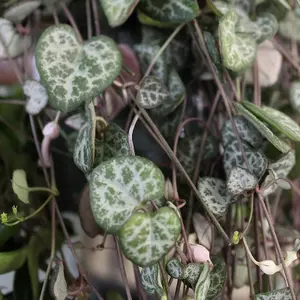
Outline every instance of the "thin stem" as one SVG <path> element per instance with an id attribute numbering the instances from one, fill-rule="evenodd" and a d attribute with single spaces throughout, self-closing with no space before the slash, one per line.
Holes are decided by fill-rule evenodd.
<path id="1" fill-rule="evenodd" d="M 289 286 L 292 297 L 293 300 L 296 300 L 296 297 L 293 289 L 292 288 L 292 282 L 287 270 L 286 264 L 285 264 L 283 255 L 281 249 L 272 221 L 271 217 L 264 202 L 264 200 L 261 194 L 259 193 L 257 193 L 259 199 L 264 213 L 267 220 L 269 224 L 271 234 L 273 238 L 275 245 L 276 248 L 278 252 L 279 256 L 283 269 L 288 285 Z"/>
<path id="2" fill-rule="evenodd" d="M 59 20 L 57 12 L 55 5 L 53 5 L 52 10 L 52 14 L 54 21 L 55 25 L 58 25 L 59 24 Z"/>
<path id="3" fill-rule="evenodd" d="M 47 192 L 55 196 L 58 196 L 58 192 L 52 189 L 43 187 L 31 187 L 29 188 L 23 188 L 29 191 L 30 192 Z M 19 186 L 18 187 L 22 188 L 24 187 Z"/>
<path id="4" fill-rule="evenodd" d="M 83 43 L 83 39 L 81 34 L 78 28 L 77 24 L 70 11 L 64 2 L 65 1 L 61 1 L 60 4 L 60 5 L 69 21 L 71 25 L 76 33 L 78 39 L 80 43 Z"/>
<path id="5" fill-rule="evenodd" d="M 94 22 L 95 28 L 96 36 L 99 36 L 100 34 L 100 23 L 99 19 L 98 10 L 97 1 L 95 0 L 91 0 L 92 2 L 92 6 Z"/>
<path id="6" fill-rule="evenodd" d="M 253 262 L 255 264 L 259 266 L 260 264 L 257 260 L 256 261 L 252 254 L 250 250 L 246 241 L 245 237 L 242 238 L 242 239 L 246 250 L 249 256 Z"/>
<path id="7" fill-rule="evenodd" d="M 132 122 L 129 128 L 128 135 L 128 140 L 130 148 L 130 150 L 133 156 L 134 154 L 135 156 L 135 152 L 133 140 L 133 132 L 137 122 L 139 118 L 139 113 L 137 113 L 132 121 Z"/>
<path id="8" fill-rule="evenodd" d="M 170 43 L 179 32 L 185 25 L 185 23 L 179 25 L 173 32 L 165 42 L 156 54 L 154 58 L 152 60 L 145 73 L 143 78 L 147 77 L 149 75 L 157 60 L 162 54 L 168 46 Z"/>
<path id="9" fill-rule="evenodd" d="M 125 289 L 127 297 L 128 300 L 132 300 L 132 298 L 129 284 L 128 279 L 126 273 L 124 262 L 122 254 L 117 238 L 114 235 L 114 239 L 117 251 L 119 262 L 120 271 L 125 287 Z"/>
<path id="10" fill-rule="evenodd" d="M 239 238 L 241 239 L 245 236 L 249 229 L 251 225 L 252 221 L 254 206 L 254 191 L 251 195 L 250 204 L 250 216 L 247 224 L 246 227 L 242 233 Z"/>
<path id="11" fill-rule="evenodd" d="M 27 104 L 26 103 L 24 100 L 12 100 L 14 99 L 10 100 L 2 100 L 1 98 L 0 103 L 0 105 L 3 104 L 19 105 L 23 106 Z"/>
<path id="12" fill-rule="evenodd" d="M 87 26 L 87 33 L 88 39 L 91 39 L 92 35 L 92 30 L 91 13 L 91 5 L 90 0 L 86 0 L 85 2 L 86 10 Z"/>

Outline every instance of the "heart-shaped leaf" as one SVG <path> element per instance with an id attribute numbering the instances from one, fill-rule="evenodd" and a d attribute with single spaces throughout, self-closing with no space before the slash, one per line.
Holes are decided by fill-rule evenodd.
<path id="1" fill-rule="evenodd" d="M 172 209 L 168 207 L 164 207 L 152 213 L 134 213 L 121 229 L 120 232 L 120 240 L 121 246 L 126 257 L 134 263 L 143 267 L 152 265 L 160 260 L 170 249 L 175 243 L 180 233 L 181 229 L 180 220 L 176 212 Z"/>
<path id="2" fill-rule="evenodd" d="M 256 56 L 256 43 L 254 39 L 249 35 L 236 33 L 235 30 L 236 25 L 240 18 L 238 14 L 234 11 L 230 11 L 221 18 L 219 25 L 219 35 L 221 48 L 221 52 L 223 59 L 224 66 L 229 69 L 235 72 L 240 72 L 245 70 L 250 67 L 254 60 Z"/>
<path id="3" fill-rule="evenodd" d="M 47 91 L 46 90 L 43 85 L 42 85 L 38 82 L 34 80 L 26 80 L 23 86 L 24 93 L 28 98 L 26 104 L 26 109 L 27 113 L 34 115 L 39 114 L 43 108 L 47 105 L 48 99 Z"/>
<path id="4" fill-rule="evenodd" d="M 163 295 L 163 290 L 160 285 L 159 282 L 159 268 L 158 264 L 154 264 L 154 265 L 148 267 L 142 268 L 141 273 L 141 281 L 142 285 L 145 290 L 149 295 L 153 295 L 157 294 L 161 296 Z"/>
<path id="5" fill-rule="evenodd" d="M 100 0 L 101 5 L 108 20 L 108 22 L 111 27 L 115 27 L 121 25 L 126 21 L 133 11 L 136 5 L 138 4 L 139 0 Z"/>
<path id="6" fill-rule="evenodd" d="M 243 154 L 240 148 L 240 144 L 236 140 L 231 143 L 227 145 L 224 151 L 223 158 L 223 163 L 225 172 L 228 178 L 232 169 L 236 167 L 241 167 L 245 169 L 249 167 L 249 171 L 258 178 L 261 178 L 265 171 L 267 167 L 267 160 L 265 156 L 259 151 L 252 149 L 244 143 L 242 142 L 241 146 L 244 150 L 245 155 L 247 159 L 248 164 L 246 164 Z"/>
<path id="7" fill-rule="evenodd" d="M 167 272 L 172 278 L 177 279 L 181 279 L 183 274 L 183 266 L 180 261 L 176 258 L 172 258 L 167 262 L 166 266 L 166 270 Z"/>
<path id="8" fill-rule="evenodd" d="M 213 265 L 213 269 L 210 274 L 210 283 L 209 290 L 206 296 L 206 300 L 213 300 L 217 298 L 221 293 L 223 289 L 227 277 L 226 266 L 225 261 L 220 257 L 216 257 L 212 259 Z"/>
<path id="9" fill-rule="evenodd" d="M 148 201 L 161 198 L 164 194 L 164 177 L 161 171 L 149 160 L 135 156 L 117 157 L 104 162 L 94 169 L 91 175 L 90 182 L 90 187 L 91 207 L 96 221 L 100 227 L 104 229 L 109 233 L 115 233 L 119 231 L 124 224 L 130 217 L 134 209 L 138 206 Z"/>
<path id="10" fill-rule="evenodd" d="M 0 274 L 4 274 L 18 269 L 24 264 L 27 258 L 27 247 L 25 247 L 14 251 L 4 252 L 0 252 Z"/>
<path id="11" fill-rule="evenodd" d="M 258 294 L 255 296 L 256 300 L 291 300 L 292 298 L 290 288 L 282 288 L 284 289 L 279 289 L 275 290 L 265 293 Z"/>
<path id="12" fill-rule="evenodd" d="M 29 35 L 25 35 L 23 36 L 17 33 L 14 26 L 11 21 L 1 18 L 0 19 L 0 34 L 2 42 L 0 44 L 0 57 L 1 59 L 5 58 L 12 57 L 12 58 L 18 56 L 24 52 L 24 51 L 28 50 L 31 45 L 31 36 Z"/>
<path id="13" fill-rule="evenodd" d="M 79 130 L 75 145 L 73 156 L 74 161 L 76 165 L 80 170 L 86 174 L 90 173 L 93 167 L 95 155 L 95 113 L 93 104 L 91 101 L 86 107 L 86 120 L 83 126 Z"/>
<path id="14" fill-rule="evenodd" d="M 183 0 L 179 2 L 176 0 L 167 0 L 163 1 L 149 0 L 141 0 L 139 6 L 140 9 L 155 20 L 166 22 L 172 22 L 172 23 L 176 22 L 180 23 L 181 22 L 185 22 L 194 19 L 199 13 L 199 7 L 197 1 L 193 0 Z"/>
<path id="15" fill-rule="evenodd" d="M 277 33 L 278 29 L 279 26 L 276 18 L 273 14 L 267 13 L 264 14 L 259 16 L 258 16 L 255 22 L 257 30 L 253 33 L 253 37 L 256 41 L 257 43 L 261 43 L 266 40 L 271 38 Z"/>
<path id="16" fill-rule="evenodd" d="M 235 105 L 238 111 L 259 131 L 262 135 L 268 139 L 270 143 L 274 145 L 277 149 L 284 153 L 288 152 L 290 149 L 289 145 L 288 145 L 274 134 L 268 127 L 253 114 L 244 107 L 239 103 L 235 102 Z"/>
<path id="17" fill-rule="evenodd" d="M 299 113 L 300 111 L 300 83 L 299 81 L 296 81 L 292 82 L 289 92 L 289 96 L 290 102 L 293 108 Z"/>
<path id="18" fill-rule="evenodd" d="M 231 196 L 228 194 L 225 182 L 216 178 L 205 177 L 199 178 L 198 185 L 198 189 L 200 194 L 203 201 L 208 207 L 212 213 L 218 216 L 222 216 L 225 215 L 229 204 L 231 203 Z"/>
<path id="19" fill-rule="evenodd" d="M 242 101 L 242 105 L 252 112 L 255 115 L 264 122 L 268 124 L 284 134 L 291 139 L 296 141 L 300 141 L 300 128 L 298 124 L 288 116 L 280 111 L 273 108 L 267 106 L 259 107 L 254 104 L 247 101 Z"/>
<path id="20" fill-rule="evenodd" d="M 95 167 L 102 162 L 115 157 L 123 156 L 127 156 L 131 155 L 131 153 L 127 135 L 119 126 L 114 123 L 110 123 L 104 130 L 102 134 L 103 134 L 103 140 L 96 139 L 95 144 L 95 158 L 94 165 Z"/>
<path id="21" fill-rule="evenodd" d="M 55 25 L 46 29 L 39 40 L 36 49 L 36 58 L 37 66 L 42 82 L 47 88 L 50 104 L 56 109 L 67 112 L 75 109 L 85 101 L 89 101 L 94 97 L 100 94 L 104 89 L 108 87 L 119 74 L 122 66 L 122 55 L 114 41 L 108 37 L 102 35 L 94 38 L 82 45 L 78 42 L 75 31 L 68 25 Z"/>
<path id="22" fill-rule="evenodd" d="M 291 10 L 287 13 L 285 17 L 279 24 L 279 33 L 284 37 L 289 39 L 293 39 L 299 42 L 300 40 L 300 18 L 299 20 L 300 14 L 300 8 L 296 7 L 293 11 Z"/>
<path id="23" fill-rule="evenodd" d="M 13 5 L 6 10 L 3 15 L 4 18 L 11 21 L 15 23 L 20 23 L 32 13 L 41 5 L 41 1 L 24 1 L 26 2 L 17 3 Z"/>
<path id="24" fill-rule="evenodd" d="M 232 118 L 235 123 L 236 127 L 236 128 L 240 138 L 244 141 L 250 144 L 253 148 L 257 149 L 261 147 L 263 142 L 263 137 L 259 131 L 244 117 L 242 116 L 236 116 Z M 234 140 L 238 140 L 237 139 L 232 123 L 230 119 L 227 119 L 224 123 L 222 127 L 222 143 L 226 148 L 226 145 Z"/>
<path id="25" fill-rule="evenodd" d="M 229 177 L 227 181 L 227 188 L 230 194 L 231 194 L 235 196 L 250 190 L 254 190 L 258 182 L 258 179 L 252 174 L 245 169 L 240 167 L 236 167 L 231 170 Z"/>
<path id="26" fill-rule="evenodd" d="M 199 277 L 204 268 L 204 264 L 196 263 L 189 263 L 188 265 L 184 266 L 183 270 L 182 279 L 184 279 L 186 281 L 194 288 L 196 283 L 197 283 Z"/>
<path id="27" fill-rule="evenodd" d="M 58 262 L 60 263 L 57 263 L 52 272 L 52 276 L 51 280 L 50 289 L 55 300 L 63 300 L 67 298 L 68 294 L 68 289 L 64 274 L 64 266 L 62 262 Z"/>
<path id="28" fill-rule="evenodd" d="M 149 109 L 154 108 L 160 105 L 167 100 L 168 96 L 168 91 L 166 87 L 156 78 L 152 76 L 148 76 L 142 80 L 140 84 L 140 89 L 139 89 L 136 97 L 136 101 L 143 107 Z"/>
<path id="29" fill-rule="evenodd" d="M 286 16 L 287 12 L 291 10 L 291 7 L 288 0 L 264 0 L 263 2 L 256 7 L 256 11 L 258 14 L 268 12 L 273 14 L 278 20 L 282 20 Z"/>
<path id="30" fill-rule="evenodd" d="M 27 204 L 29 203 L 29 190 L 27 181 L 26 174 L 24 170 L 18 169 L 13 172 L 12 184 L 12 188 L 15 194 L 17 195 L 18 199 Z"/>
<path id="31" fill-rule="evenodd" d="M 203 270 L 202 271 L 200 275 L 195 288 L 195 300 L 206 300 L 209 289 L 211 283 L 211 279 L 210 268 L 208 264 L 204 264 Z"/>

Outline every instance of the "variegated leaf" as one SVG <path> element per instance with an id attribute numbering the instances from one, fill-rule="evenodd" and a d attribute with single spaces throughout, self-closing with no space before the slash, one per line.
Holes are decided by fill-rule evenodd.
<path id="1" fill-rule="evenodd" d="M 182 279 L 183 279 L 187 282 L 194 288 L 197 282 L 200 275 L 200 274 L 204 268 L 204 264 L 196 263 L 190 263 L 183 268 Z"/>
<path id="2" fill-rule="evenodd" d="M 231 197 L 228 193 L 225 182 L 217 178 L 203 177 L 204 178 L 199 178 L 198 183 L 198 189 L 200 194 L 203 201 L 208 207 L 212 213 L 218 216 L 225 216 L 228 207 L 231 202 Z"/>
<path id="3" fill-rule="evenodd" d="M 257 30 L 253 33 L 253 37 L 256 41 L 257 43 L 261 43 L 266 40 L 271 38 L 277 33 L 279 25 L 275 16 L 269 13 L 265 13 L 257 17 L 256 21 L 255 22 Z"/>
<path id="4" fill-rule="evenodd" d="M 181 279 L 183 274 L 183 266 L 181 262 L 176 258 L 172 258 L 167 262 L 166 266 L 166 270 L 167 272 L 172 278 L 177 279 Z"/>
<path id="5" fill-rule="evenodd" d="M 110 123 L 103 131 L 103 139 L 95 139 L 95 154 L 94 167 L 105 161 L 114 157 L 127 156 L 131 155 L 131 153 L 127 135 L 119 126 L 114 123 Z"/>
<path id="6" fill-rule="evenodd" d="M 221 48 L 221 52 L 223 59 L 224 66 L 229 69 L 235 72 L 240 72 L 244 71 L 251 66 L 256 56 L 256 43 L 254 39 L 250 35 L 237 33 L 235 27 L 238 22 L 240 17 L 236 12 L 232 10 L 225 14 L 221 19 L 219 25 L 219 35 Z"/>
<path id="7" fill-rule="evenodd" d="M 298 124 L 288 116 L 280 111 L 273 108 L 267 106 L 259 107 L 254 104 L 247 101 L 243 101 L 242 104 L 255 115 L 264 122 L 268 124 L 284 134 L 291 139 L 296 141 L 300 141 L 300 128 Z"/>
<path id="8" fill-rule="evenodd" d="M 93 167 L 95 155 L 95 113 L 93 103 L 91 103 L 85 105 L 86 109 L 86 120 L 83 126 L 79 130 L 74 149 L 73 158 L 76 165 L 79 169 L 87 175 L 91 172 Z"/>
<path id="9" fill-rule="evenodd" d="M 229 0 L 229 3 L 233 6 L 240 9 L 246 13 L 249 14 L 254 7 L 255 7 L 256 1 L 254 0 Z"/>
<path id="10" fill-rule="evenodd" d="M 64 112 L 73 110 L 85 102 L 100 94 L 104 89 L 108 87 L 119 74 L 122 66 L 122 56 L 117 46 L 113 40 L 108 37 L 102 35 L 94 38 L 82 45 L 78 42 L 76 34 L 72 27 L 68 25 L 55 25 L 46 29 L 40 38 L 37 45 L 36 54 L 37 67 L 40 75 L 42 83 L 46 86 L 50 104 L 55 108 Z"/>
<path id="11" fill-rule="evenodd" d="M 23 89 L 24 93 L 27 97 L 26 108 L 27 113 L 34 115 L 39 114 L 43 108 L 47 105 L 48 97 L 47 92 L 43 85 L 42 85 L 38 82 L 34 80 L 26 80 L 23 85 Z"/>
<path id="12" fill-rule="evenodd" d="M 245 169 L 240 167 L 236 167 L 231 170 L 229 177 L 227 181 L 227 188 L 230 194 L 234 195 L 235 196 L 247 191 L 252 190 L 254 190 L 258 182 L 258 180 L 255 176 Z"/>
<path id="13" fill-rule="evenodd" d="M 136 51 L 141 64 L 142 69 L 145 73 L 152 60 L 158 52 L 160 50 L 160 46 L 159 45 L 139 44 L 134 46 L 135 51 Z M 166 57 L 164 52 L 163 54 L 159 56 L 159 57 L 154 65 L 150 74 L 155 77 L 162 81 L 162 83 L 166 83 L 168 71 Z"/>
<path id="14" fill-rule="evenodd" d="M 208 264 L 204 264 L 204 267 L 200 275 L 195 288 L 195 300 L 205 300 L 207 299 L 207 295 L 211 284 L 211 273 L 210 268 Z"/>
<path id="15" fill-rule="evenodd" d="M 292 83 L 289 92 L 289 96 L 290 102 L 293 108 L 299 113 L 300 113 L 300 81 L 295 81 L 293 82 Z"/>
<path id="16" fill-rule="evenodd" d="M 117 233 L 132 214 L 136 207 L 151 200 L 158 199 L 164 195 L 164 177 L 161 171 L 150 161 L 144 158 L 136 156 L 128 156 L 126 157 L 119 157 L 108 160 L 96 167 L 91 174 L 90 183 L 90 189 L 91 207 L 96 221 L 100 227 L 104 229 L 109 233 Z"/>
<path id="17" fill-rule="evenodd" d="M 271 169 L 267 169 L 268 173 L 261 185 L 260 188 L 261 191 L 263 196 L 266 197 L 276 191 L 278 187 L 276 183 L 277 174 Z"/>
<path id="18" fill-rule="evenodd" d="M 164 42 L 166 38 L 166 37 L 163 31 L 153 27 L 152 26 L 142 25 L 141 27 L 142 39 L 141 43 L 144 45 L 152 45 L 161 46 Z"/>
<path id="19" fill-rule="evenodd" d="M 144 289 L 149 295 L 153 295 L 157 294 L 161 296 L 163 295 L 163 290 L 160 285 L 158 281 L 159 280 L 158 276 L 159 272 L 159 268 L 158 264 L 154 264 L 154 265 L 148 267 L 142 268 L 141 273 L 141 282 Z"/>
<path id="20" fill-rule="evenodd" d="M 213 269 L 210 274 L 210 284 L 208 292 L 206 296 L 206 300 L 215 300 L 221 293 L 223 289 L 227 276 L 226 266 L 225 262 L 222 257 L 216 257 L 212 259 L 213 265 Z"/>
<path id="21" fill-rule="evenodd" d="M 296 6 L 295 10 L 290 10 L 286 15 L 284 19 L 279 23 L 279 33 L 284 37 L 289 39 L 293 39 L 299 42 L 300 40 L 300 8 Z"/>
<path id="22" fill-rule="evenodd" d="M 142 80 L 136 97 L 136 101 L 143 107 L 147 109 L 155 108 L 156 107 L 160 105 L 164 102 L 167 101 L 169 95 L 166 86 L 163 84 L 156 78 L 152 76 L 148 76 Z"/>
<path id="23" fill-rule="evenodd" d="M 11 6 L 4 12 L 3 17 L 6 19 L 11 21 L 15 23 L 20 23 L 31 14 L 41 5 L 41 1 L 37 1 L 31 0 L 33 1 L 28 1 L 17 3 L 16 4 Z"/>
<path id="24" fill-rule="evenodd" d="M 159 21 L 176 23 L 185 22 L 194 19 L 199 13 L 199 8 L 198 4 L 196 0 L 181 0 L 183 1 L 171 0 L 160 1 L 154 0 L 141 0 L 139 6 L 141 10 L 154 19 Z"/>
<path id="25" fill-rule="evenodd" d="M 121 229 L 120 232 L 120 241 L 123 252 L 128 259 L 139 266 L 143 267 L 152 265 L 160 260 L 170 249 L 175 243 L 181 231 L 181 225 L 180 220 L 176 212 L 172 209 L 168 207 L 164 207 L 152 213 L 134 213 Z"/>
<path id="26" fill-rule="evenodd" d="M 288 152 L 290 149 L 289 145 L 279 138 L 261 121 L 253 114 L 239 103 L 235 102 L 235 105 L 238 111 L 261 133 L 264 137 L 268 139 L 270 143 L 274 145 L 278 150 L 284 153 Z"/>
<path id="27" fill-rule="evenodd" d="M 133 11 L 136 5 L 138 4 L 139 0 L 100 0 L 101 5 L 108 20 L 109 25 L 113 27 L 115 27 L 121 25 L 126 21 Z"/>
<path id="28" fill-rule="evenodd" d="M 256 300 L 292 300 L 292 296 L 291 293 L 290 288 L 285 288 L 281 289 L 275 290 L 265 293 L 258 294 L 255 296 Z"/>
<path id="29" fill-rule="evenodd" d="M 261 147 L 263 142 L 263 137 L 259 131 L 244 117 L 242 116 L 236 116 L 232 118 L 235 123 L 236 127 L 236 128 L 240 138 L 244 141 L 248 143 L 253 147 L 257 149 Z M 228 143 L 238 139 L 237 138 L 232 123 L 230 119 L 227 119 L 224 123 L 222 127 L 222 143 L 225 148 Z"/>
<path id="30" fill-rule="evenodd" d="M 278 179 L 279 178 L 286 178 L 295 165 L 296 161 L 296 155 L 294 150 L 292 150 L 287 153 L 283 155 L 276 161 L 270 164 L 270 168 L 276 173 Z"/>
<path id="31" fill-rule="evenodd" d="M 247 159 L 248 165 L 245 161 L 242 150 L 240 149 L 240 145 L 236 140 L 231 143 L 227 145 L 224 151 L 223 158 L 223 163 L 225 172 L 228 178 L 230 173 L 233 168 L 237 167 L 241 167 L 247 169 L 249 166 L 249 171 L 259 179 L 262 177 L 267 167 L 268 162 L 264 154 L 259 151 L 252 149 L 243 142 L 241 145 L 244 150 L 245 155 Z"/>
<path id="32" fill-rule="evenodd" d="M 193 215 L 193 224 L 196 235 L 197 235 L 198 243 L 210 250 L 212 246 L 213 236 L 213 228 L 211 223 L 203 216 L 199 213 L 195 212 Z"/>

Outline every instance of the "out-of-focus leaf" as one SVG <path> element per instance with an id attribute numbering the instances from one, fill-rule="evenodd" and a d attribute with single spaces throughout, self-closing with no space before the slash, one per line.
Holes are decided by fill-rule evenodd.
<path id="1" fill-rule="evenodd" d="M 33 298 L 32 293 L 31 286 L 28 281 L 29 275 L 28 268 L 27 264 L 23 264 L 21 268 L 16 271 L 14 278 L 13 288 L 14 300 L 32 300 Z"/>
<path id="2" fill-rule="evenodd" d="M 9 226 L 1 225 L 0 223 L 0 249 L 9 239 L 11 237 L 17 234 L 18 231 L 19 233 L 20 227 L 19 225 L 12 226 Z"/>
<path id="3" fill-rule="evenodd" d="M 4 252 L 0 252 L 0 274 L 4 274 L 18 269 L 23 265 L 27 257 L 28 251 L 27 247 L 24 247 L 14 251 Z"/>
<path id="4" fill-rule="evenodd" d="M 20 170 L 16 170 L 13 172 L 12 185 L 13 190 L 18 197 L 21 201 L 27 204 L 29 203 L 29 193 L 26 175 L 25 171 L 18 169 Z"/>
<path id="5" fill-rule="evenodd" d="M 64 274 L 64 267 L 62 262 L 58 262 L 53 270 L 52 275 L 50 286 L 50 289 L 55 299 L 56 300 L 65 300 L 68 295 L 68 289 Z"/>

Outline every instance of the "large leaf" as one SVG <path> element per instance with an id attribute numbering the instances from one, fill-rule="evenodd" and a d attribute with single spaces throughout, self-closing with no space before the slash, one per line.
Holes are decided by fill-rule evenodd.
<path id="1" fill-rule="evenodd" d="M 211 280 L 210 268 L 208 264 L 204 264 L 204 267 L 200 275 L 196 285 L 195 292 L 195 300 L 206 300 L 209 289 L 210 288 Z"/>
<path id="2" fill-rule="evenodd" d="M 95 167 L 104 161 L 110 159 L 114 157 L 127 156 L 131 155 L 131 153 L 127 135 L 124 130 L 121 129 L 118 125 L 114 123 L 110 123 L 104 130 L 102 134 L 103 134 L 102 140 L 96 139 L 95 144 L 95 156 L 94 167 Z"/>
<path id="3" fill-rule="evenodd" d="M 244 117 L 242 116 L 237 116 L 233 117 L 233 119 L 234 124 L 235 122 L 236 128 L 240 138 L 244 141 L 248 143 L 253 147 L 257 149 L 261 147 L 263 142 L 263 137 L 259 131 Z M 237 139 L 231 120 L 227 119 L 224 123 L 222 127 L 222 143 L 226 148 L 226 145 L 234 140 L 238 140 Z"/>
<path id="4" fill-rule="evenodd" d="M 236 140 L 231 143 L 227 145 L 224 151 L 223 158 L 223 163 L 225 172 L 228 178 L 232 169 L 236 167 L 240 167 L 246 169 L 249 167 L 249 171 L 258 178 L 260 179 L 264 173 L 267 167 L 267 160 L 263 153 L 259 151 L 252 149 L 244 143 L 242 141 L 241 146 L 237 140 Z M 244 151 L 248 164 L 246 164 L 243 154 L 240 148 L 240 145 Z"/>
<path id="5" fill-rule="evenodd" d="M 181 224 L 177 212 L 173 209 L 168 207 L 164 207 L 152 213 L 134 213 L 128 221 L 124 225 L 120 231 L 120 243 L 126 257 L 134 263 L 143 267 L 152 265 L 160 260 L 170 249 L 175 243 L 181 231 Z"/>
<path id="6" fill-rule="evenodd" d="M 133 11 L 136 5 L 138 4 L 139 0 L 100 0 L 101 5 L 108 20 L 110 26 L 114 27 L 118 26 L 122 24 L 126 21 Z"/>
<path id="7" fill-rule="evenodd" d="M 274 290 L 266 293 L 258 294 L 254 297 L 256 297 L 256 300 L 292 300 L 292 297 L 291 292 L 289 288 L 284 288 L 282 289 Z"/>
<path id="8" fill-rule="evenodd" d="M 152 76 L 148 76 L 142 80 L 136 97 L 136 101 L 143 107 L 148 109 L 157 107 L 167 100 L 168 96 L 168 91 L 166 87 L 158 79 Z"/>
<path id="9" fill-rule="evenodd" d="M 29 203 L 29 190 L 27 181 L 26 174 L 24 170 L 18 169 L 20 170 L 15 170 L 13 173 L 12 184 L 12 188 L 14 192 L 18 197 L 18 199 L 27 204 Z"/>
<path id="10" fill-rule="evenodd" d="M 259 107 L 252 103 L 243 100 L 242 104 L 255 115 L 260 119 L 284 134 L 291 139 L 296 141 L 300 141 L 300 128 L 298 124 L 288 116 L 280 111 L 273 108 L 267 106 Z"/>
<path id="11" fill-rule="evenodd" d="M 23 265 L 26 260 L 28 251 L 27 247 L 24 247 L 14 251 L 4 252 L 0 252 L 0 274 L 4 274 L 18 269 Z"/>
<path id="12" fill-rule="evenodd" d="M 114 41 L 107 37 L 102 35 L 94 38 L 82 45 L 78 42 L 75 31 L 69 25 L 54 25 L 45 30 L 38 42 L 36 50 L 36 56 L 37 66 L 41 79 L 42 83 L 46 86 L 50 104 L 56 109 L 66 112 L 70 111 L 76 108 L 85 101 L 87 101 L 98 95 L 113 82 L 120 72 L 122 65 L 122 55 Z"/>
<path id="13" fill-rule="evenodd" d="M 274 145 L 277 149 L 284 153 L 288 152 L 290 149 L 289 145 L 279 138 L 261 121 L 253 114 L 244 107 L 239 103 L 235 102 L 235 105 L 238 111 L 259 131 L 262 135 L 268 139 L 270 143 Z"/>
<path id="14" fill-rule="evenodd" d="M 198 189 L 202 199 L 204 203 L 205 203 L 212 213 L 218 216 L 225 216 L 228 206 L 231 202 L 231 196 L 228 194 L 225 182 L 216 178 L 204 177 L 199 179 L 198 184 Z"/>
<path id="15" fill-rule="evenodd" d="M 196 0 L 184 0 L 180 1 L 174 0 L 167 0 L 163 1 L 157 0 L 141 0 L 139 6 L 140 9 L 154 19 L 159 21 L 168 22 L 185 22 L 194 19 L 199 13 L 199 8 Z"/>
<path id="16" fill-rule="evenodd" d="M 256 56 L 256 43 L 251 35 L 244 34 L 240 34 L 235 32 L 235 27 L 239 19 L 239 15 L 234 11 L 230 11 L 221 18 L 219 25 L 219 35 L 221 46 L 221 53 L 223 58 L 223 62 L 226 68 L 236 72 L 240 72 L 245 70 L 250 67 L 254 60 Z"/>
<path id="17" fill-rule="evenodd" d="M 158 264 L 154 264 L 154 265 L 148 267 L 142 268 L 141 273 L 141 282 L 143 287 L 148 294 L 153 295 L 157 294 L 161 296 L 163 295 L 163 290 L 160 285 L 159 282 L 159 268 Z"/>
<path id="18" fill-rule="evenodd" d="M 91 175 L 90 182 L 90 187 L 91 207 L 96 221 L 100 227 L 111 233 L 117 233 L 123 225 L 130 217 L 134 209 L 138 206 L 148 201 L 161 198 L 164 194 L 164 177 L 161 171 L 150 161 L 144 158 L 127 156 L 129 157 L 122 157 L 114 158 L 104 162 L 94 169 Z"/>
<path id="19" fill-rule="evenodd" d="M 227 181 L 227 188 L 230 194 L 234 195 L 235 196 L 250 190 L 254 190 L 258 183 L 258 180 L 255 176 L 245 169 L 240 167 L 236 167 L 231 170 L 229 177 Z"/>
<path id="20" fill-rule="evenodd" d="M 177 279 L 181 279 L 183 274 L 183 266 L 180 261 L 176 258 L 172 258 L 167 262 L 166 266 L 166 270 L 167 272 L 172 278 Z"/>

